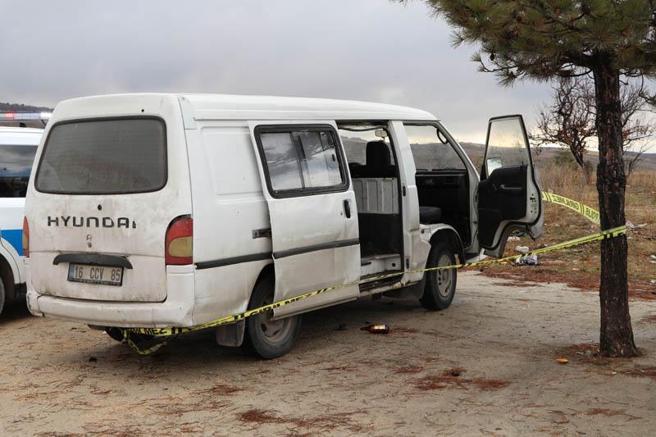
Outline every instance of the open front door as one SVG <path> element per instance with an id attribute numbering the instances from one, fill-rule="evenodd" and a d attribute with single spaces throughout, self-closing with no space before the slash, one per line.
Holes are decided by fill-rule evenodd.
<path id="1" fill-rule="evenodd" d="M 479 186 L 478 206 L 479 212 L 479 242 L 489 256 L 500 256 L 503 252 L 508 236 L 514 231 L 528 233 L 536 238 L 541 234 L 543 216 L 540 191 L 535 175 L 525 126 L 521 114 L 494 118 L 489 121 L 485 155 Z"/>
<path id="2" fill-rule="evenodd" d="M 275 273 L 275 300 L 287 299 L 309 291 L 335 285 L 354 283 L 360 279 L 360 250 L 355 197 L 344 155 L 335 124 L 331 121 L 314 124 L 274 124 L 270 122 L 251 123 L 251 131 L 259 162 L 263 191 L 269 209 Z M 359 294 L 359 285 L 350 285 L 274 310 L 277 318 L 356 298 Z"/>

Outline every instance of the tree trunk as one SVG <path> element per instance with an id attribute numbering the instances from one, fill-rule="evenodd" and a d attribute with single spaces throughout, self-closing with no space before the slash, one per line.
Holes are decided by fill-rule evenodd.
<path id="1" fill-rule="evenodd" d="M 623 146 L 620 89 L 620 73 L 608 56 L 600 56 L 597 66 L 593 69 L 597 110 L 596 123 L 599 145 L 599 162 L 597 170 L 597 187 L 599 199 L 600 219 L 602 230 L 625 225 L 625 194 L 626 180 L 623 162 Z M 638 354 L 633 335 L 629 310 L 628 291 L 627 262 L 628 249 L 626 235 L 604 240 L 601 243 L 601 262 L 600 295 L 601 315 L 600 348 L 602 354 L 613 357 L 630 357 Z"/>

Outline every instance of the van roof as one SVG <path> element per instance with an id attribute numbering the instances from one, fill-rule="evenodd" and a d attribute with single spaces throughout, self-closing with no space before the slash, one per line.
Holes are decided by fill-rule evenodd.
<path id="1" fill-rule="evenodd" d="M 97 108 L 103 99 L 115 102 L 119 100 L 126 101 L 158 98 L 169 99 L 174 98 L 179 100 L 185 110 L 192 111 L 194 120 L 283 120 L 295 119 L 300 120 L 389 120 L 437 120 L 432 114 L 418 109 L 394 105 L 345 100 L 310 98 L 215 94 L 172 94 L 137 93 L 127 94 L 85 97 L 68 100 L 60 103 L 57 109 L 67 108 L 63 112 L 73 111 L 75 106 L 89 104 Z"/>
<path id="2" fill-rule="evenodd" d="M 248 114 L 247 118 L 307 118 L 345 120 L 376 120 L 380 119 L 411 120 L 435 120 L 434 116 L 427 112 L 412 108 L 386 104 L 344 100 L 291 97 L 228 95 L 187 94 L 178 96 L 188 101 L 194 109 L 196 118 L 200 120 L 207 119 L 242 118 Z"/>

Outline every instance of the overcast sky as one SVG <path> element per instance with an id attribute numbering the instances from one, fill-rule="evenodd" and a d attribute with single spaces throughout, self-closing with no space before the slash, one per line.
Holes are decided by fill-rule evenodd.
<path id="1" fill-rule="evenodd" d="M 536 111 L 548 100 L 548 85 L 524 82 L 507 89 L 500 86 L 493 75 L 480 73 L 470 59 L 474 47 L 451 47 L 451 29 L 439 18 L 433 17 L 427 7 L 419 0 L 403 5 L 385 0 L 117 0 L 110 1 L 82 0 L 0 0 L 0 50 L 3 67 L 0 71 L 0 101 L 53 106 L 60 100 L 77 96 L 123 92 L 159 91 L 281 95 L 340 98 L 382 102 L 418 107 L 434 113 L 459 140 L 483 142 L 488 117 L 509 113 L 523 113 L 529 125 L 533 125 Z"/>

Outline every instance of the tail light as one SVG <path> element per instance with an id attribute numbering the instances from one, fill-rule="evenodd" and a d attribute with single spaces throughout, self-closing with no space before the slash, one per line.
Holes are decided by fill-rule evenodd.
<path id="1" fill-rule="evenodd" d="M 24 217 L 23 222 L 22 242 L 23 250 L 23 256 L 25 257 L 29 257 L 29 225 L 26 217 Z"/>
<path id="2" fill-rule="evenodd" d="M 184 265 L 193 264 L 193 219 L 189 216 L 182 216 L 175 219 L 170 223 L 166 233 L 165 242 L 165 259 L 166 265 Z"/>

